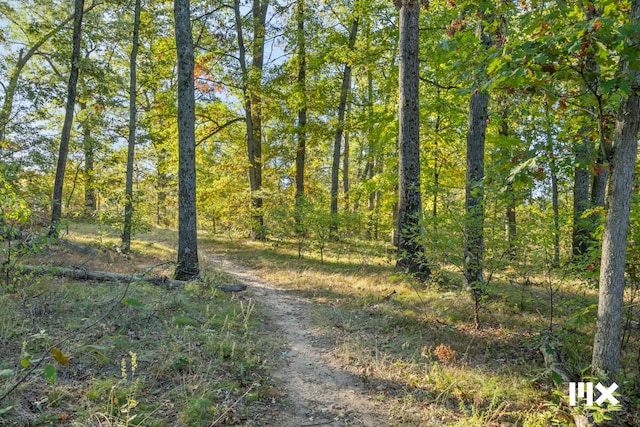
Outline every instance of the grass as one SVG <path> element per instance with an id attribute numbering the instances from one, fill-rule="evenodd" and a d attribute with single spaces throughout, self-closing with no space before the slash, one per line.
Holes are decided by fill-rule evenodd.
<path id="1" fill-rule="evenodd" d="M 266 374 L 282 343 L 262 331 L 263 314 L 250 298 L 229 297 L 215 287 L 230 280 L 221 273 L 206 267 L 204 280 L 179 289 L 168 289 L 143 282 L 121 283 L 82 282 L 43 276 L 13 277 L 11 283 L 0 288 L 0 373 L 0 396 L 25 377 L 16 390 L 0 402 L 0 425 L 13 426 L 49 425 L 100 426 L 164 426 L 168 425 L 191 426 L 225 425 L 235 420 L 250 425 L 254 423 L 254 417 L 270 407 L 277 409 L 279 404 L 267 396 L 272 385 Z M 173 234 L 161 231 L 153 234 L 155 241 L 136 239 L 131 255 L 126 257 L 116 251 L 117 235 L 115 231 L 102 229 L 99 235 L 94 226 L 82 224 L 77 228 L 72 224 L 66 239 L 96 249 L 95 253 L 87 254 L 67 245 L 50 245 L 42 252 L 25 257 L 22 262 L 58 265 L 80 265 L 92 269 L 132 273 L 148 271 L 150 266 L 162 264 L 150 272 L 155 275 L 171 275 L 171 266 L 162 263 L 175 257 L 173 246 L 167 245 Z M 53 360 L 50 349 L 57 347 L 68 360 L 68 366 Z M 44 368 L 49 364 L 55 368 L 55 381 L 47 381 Z M 30 376 L 26 374 L 42 357 L 43 361 Z"/>
<path id="2" fill-rule="evenodd" d="M 596 291 L 563 273 L 532 273 L 526 286 L 518 270 L 506 268 L 494 276 L 482 305 L 482 329 L 474 329 L 471 297 L 464 288 L 460 272 L 453 265 L 439 265 L 430 284 L 418 284 L 393 272 L 394 255 L 389 246 L 378 242 L 329 242 L 322 253 L 307 251 L 300 260 L 296 242 L 248 242 L 201 235 L 200 247 L 225 253 L 233 262 L 251 267 L 261 277 L 313 301 L 311 315 L 342 368 L 360 377 L 369 387 L 370 393 L 387 411 L 391 425 L 454 426 L 525 426 L 570 425 L 572 411 L 565 403 L 569 385 L 556 386 L 550 378 L 537 347 L 546 339 L 559 342 L 569 368 L 576 373 L 587 366 L 594 325 Z M 230 297 L 215 288 L 231 280 L 202 261 L 204 280 L 181 289 L 168 289 L 145 283 L 94 283 L 40 276 L 15 277 L 0 289 L 0 396 L 29 370 L 20 364 L 29 354 L 31 366 L 41 357 L 47 360 L 0 404 L 0 425 L 157 426 L 261 425 L 263 414 L 281 409 L 283 404 L 268 376 L 284 344 L 274 336 L 260 308 L 249 296 Z M 129 257 L 118 253 L 119 231 L 89 224 L 71 224 L 64 238 L 95 250 L 91 255 L 66 244 L 50 246 L 44 252 L 23 257 L 24 263 L 45 263 L 110 271 L 171 276 L 173 266 L 163 262 L 175 259 L 176 231 L 155 229 L 135 237 Z M 630 334 L 624 356 L 629 382 L 623 389 L 632 390 L 639 338 L 636 331 Z M 640 425 L 637 397 L 626 395 L 626 411 L 615 415 L 615 425 Z M 69 359 L 69 366 L 60 365 L 49 355 L 54 345 Z M 57 376 L 54 383 L 46 381 L 43 369 L 46 364 L 54 365 Z"/>
<path id="3" fill-rule="evenodd" d="M 380 401 L 387 403 L 394 423 L 401 425 L 518 425 L 525 426 L 568 425 L 573 412 L 566 404 L 568 384 L 555 385 L 545 367 L 539 346 L 546 339 L 559 343 L 569 369 L 578 374 L 588 366 L 592 345 L 597 291 L 562 271 L 527 273 L 531 280 L 525 285 L 517 270 L 507 268 L 495 273 L 482 304 L 482 329 L 473 329 L 473 309 L 471 297 L 464 288 L 462 274 L 452 265 L 439 266 L 432 282 L 426 285 L 418 284 L 393 272 L 393 257 L 388 247 L 378 243 L 360 242 L 330 242 L 321 254 L 308 252 L 299 260 L 296 242 L 259 243 L 215 238 L 207 243 L 224 252 L 237 263 L 252 267 L 265 279 L 302 294 L 316 302 L 313 316 L 318 326 L 323 327 L 328 339 L 336 343 L 335 353 L 345 368 L 360 376 L 369 383 Z M 640 413 L 632 407 L 639 397 L 627 394 L 627 413 L 615 413 L 614 426 L 628 418 L 627 425 L 640 425 Z M 635 349 L 640 337 L 633 332 L 624 354 L 624 364 L 632 380 L 637 366 Z M 625 390 L 634 390 L 630 383 Z"/>

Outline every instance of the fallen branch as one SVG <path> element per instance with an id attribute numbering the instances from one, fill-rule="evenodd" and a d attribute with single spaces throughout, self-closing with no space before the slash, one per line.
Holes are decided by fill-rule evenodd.
<path id="1" fill-rule="evenodd" d="M 169 288 L 174 288 L 183 286 L 187 283 L 184 281 L 170 279 L 166 276 L 160 277 L 150 277 L 140 274 L 127 274 L 110 272 L 96 271 L 92 271 L 81 268 L 72 268 L 45 266 L 38 266 L 20 264 L 13 266 L 13 270 L 22 273 L 30 273 L 40 275 L 52 275 L 60 277 L 66 277 L 78 280 L 112 281 L 119 282 L 142 281 Z"/>
<path id="2" fill-rule="evenodd" d="M 558 351 L 555 346 L 546 339 L 544 339 L 540 345 L 539 349 L 543 356 L 546 368 L 552 372 L 560 376 L 565 383 L 569 383 L 571 381 L 571 376 L 562 362 L 558 354 Z"/>

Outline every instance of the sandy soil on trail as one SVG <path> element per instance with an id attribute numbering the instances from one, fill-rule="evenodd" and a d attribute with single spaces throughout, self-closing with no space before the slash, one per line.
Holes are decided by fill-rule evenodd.
<path id="1" fill-rule="evenodd" d="M 235 265 L 221 254 L 210 254 L 206 257 L 213 264 L 231 275 L 239 282 L 247 285 L 257 304 L 261 304 L 268 308 L 273 326 L 286 340 L 288 347 L 277 370 L 271 373 L 280 393 L 280 397 L 285 401 L 284 410 L 272 419 L 263 419 L 266 425 L 289 427 L 316 426 L 369 426 L 376 427 L 388 425 L 389 421 L 381 414 L 384 410 L 379 402 L 374 401 L 367 395 L 367 388 L 361 379 L 342 369 L 333 354 L 333 347 L 309 321 L 309 312 L 310 302 L 260 279 L 248 269 Z"/>

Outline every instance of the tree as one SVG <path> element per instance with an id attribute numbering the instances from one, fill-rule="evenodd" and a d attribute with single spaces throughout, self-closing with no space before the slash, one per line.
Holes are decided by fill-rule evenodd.
<path id="1" fill-rule="evenodd" d="M 238 59 L 240 64 L 242 79 L 242 89 L 244 98 L 247 150 L 249 165 L 249 177 L 250 183 L 252 216 L 251 232 L 252 238 L 256 240 L 264 239 L 263 197 L 260 193 L 262 188 L 262 97 L 261 93 L 264 62 L 264 52 L 267 12 L 269 4 L 269 0 L 253 0 L 252 6 L 253 30 L 252 56 L 251 67 L 247 62 L 240 3 L 239 0 L 234 0 L 234 6 L 235 22 L 239 53 Z"/>
<path id="2" fill-rule="evenodd" d="M 49 235 L 53 237 L 58 237 L 58 229 L 61 218 L 63 185 L 67 159 L 69 148 L 69 143 L 76 99 L 77 82 L 78 81 L 82 27 L 82 22 L 84 10 L 84 0 L 75 0 L 74 15 L 73 42 L 73 47 L 71 61 L 71 67 L 67 91 L 67 95 L 65 116 L 60 143 L 54 185 L 52 204 L 52 212 Z"/>
<path id="3" fill-rule="evenodd" d="M 632 194 L 638 145 L 638 134 L 640 127 L 640 69 L 637 65 L 637 57 L 632 65 L 631 58 L 622 56 L 620 71 L 621 78 L 629 85 L 630 90 L 622 97 L 617 115 L 613 144 L 613 156 L 610 160 L 611 167 L 610 186 L 607 197 L 607 208 L 603 238 L 598 311 L 592 358 L 592 369 L 597 373 L 602 372 L 611 377 L 617 375 L 620 367 L 621 332 L 622 328 L 626 253 Z M 633 37 L 629 36 L 625 42 L 627 48 L 636 44 L 640 22 L 640 0 L 633 0 L 630 13 L 630 22 L 635 30 Z"/>
<path id="4" fill-rule="evenodd" d="M 477 80 L 470 99 L 467 140 L 466 163 L 465 208 L 464 269 L 465 277 L 468 287 L 472 290 L 475 304 L 475 326 L 479 326 L 478 308 L 479 302 L 484 292 L 483 264 L 484 242 L 484 161 L 485 142 L 488 114 L 488 107 L 489 95 L 481 89 L 484 70 L 479 70 L 480 76 Z M 488 49 L 492 43 L 492 38 L 484 29 L 483 12 L 478 23 L 477 34 L 484 49 Z"/>
<path id="5" fill-rule="evenodd" d="M 197 243 L 196 200 L 195 134 L 195 96 L 194 73 L 194 51 L 191 25 L 190 0 L 174 0 L 174 15 L 176 46 L 178 62 L 178 131 L 179 161 L 178 178 L 179 182 L 178 255 L 175 276 L 176 280 L 190 280 L 199 274 Z"/>
<path id="6" fill-rule="evenodd" d="M 139 34 L 141 7 L 141 0 L 135 0 L 133 35 L 132 40 L 132 48 L 130 56 L 129 97 L 129 128 L 127 158 L 125 198 L 124 222 L 122 238 L 122 249 L 125 253 L 130 250 L 133 212 L 133 174 L 134 158 L 136 139 L 136 104 L 137 84 L 136 65 L 139 42 Z M 195 144 L 195 134 L 193 143 Z"/>
<path id="7" fill-rule="evenodd" d="M 337 123 L 335 135 L 332 161 L 331 174 L 330 209 L 330 214 L 332 218 L 330 225 L 330 234 L 333 239 L 338 239 L 338 204 L 339 182 L 339 172 L 340 162 L 341 144 L 344 132 L 345 120 L 345 114 L 347 107 L 347 100 L 351 85 L 351 78 L 352 66 L 350 58 L 344 65 L 337 116 Z M 353 51 L 355 45 L 358 27 L 358 18 L 354 18 L 349 32 L 348 49 L 349 52 Z"/>
<path id="8" fill-rule="evenodd" d="M 74 11 L 74 14 L 68 16 L 52 29 L 40 37 L 26 52 L 21 48 L 18 59 L 10 74 L 8 85 L 4 86 L 5 91 L 5 95 L 0 113 L 0 142 L 4 141 L 7 126 L 11 119 L 13 104 L 20 75 L 30 59 L 39 52 L 39 49 L 49 40 L 58 33 L 70 22 L 78 15 Z M 93 3 L 83 12 L 85 13 L 94 8 L 97 3 Z"/>
<path id="9" fill-rule="evenodd" d="M 302 208 L 305 192 L 305 166 L 307 131 L 307 114 L 306 61 L 305 28 L 305 15 L 304 0 L 298 0 L 296 12 L 297 28 L 296 36 L 298 68 L 297 81 L 297 88 L 299 92 L 298 121 L 296 129 L 297 144 L 295 166 L 295 181 L 296 185 L 295 200 L 295 217 L 297 232 L 301 233 L 302 221 Z"/>
<path id="10" fill-rule="evenodd" d="M 399 145 L 398 228 L 398 253 L 396 269 L 424 277 L 430 274 L 424 255 L 425 249 L 423 239 L 422 209 L 420 167 L 419 74 L 419 26 L 420 4 L 414 0 L 403 0 L 394 2 L 400 13 L 399 62 L 399 87 L 398 110 L 399 132 L 398 141 Z"/>
<path id="11" fill-rule="evenodd" d="M 478 303 L 484 291 L 483 264 L 484 240 L 484 151 L 486 130 L 488 115 L 488 94 L 476 88 L 471 96 L 469 110 L 469 117 L 467 139 L 465 200 L 465 212 L 464 267 L 465 277 L 468 287 L 472 290 L 476 306 L 474 311 L 476 328 L 479 324 L 478 311 Z"/>

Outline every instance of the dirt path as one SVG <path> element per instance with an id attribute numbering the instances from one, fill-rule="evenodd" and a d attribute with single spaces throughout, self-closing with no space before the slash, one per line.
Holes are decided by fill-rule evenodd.
<path id="1" fill-rule="evenodd" d="M 277 414 L 275 419 L 265 420 L 266 425 L 288 427 L 317 426 L 369 426 L 376 427 L 388 425 L 388 420 L 381 414 L 383 410 L 380 404 L 372 400 L 367 394 L 367 389 L 361 379 L 340 368 L 333 354 L 333 347 L 309 321 L 310 302 L 260 279 L 248 269 L 235 265 L 221 254 L 208 254 L 207 259 L 213 264 L 231 275 L 241 283 L 246 284 L 258 304 L 262 304 L 269 309 L 271 319 L 278 333 L 286 339 L 288 348 L 279 367 L 272 375 L 286 403 L 284 413 Z"/>

